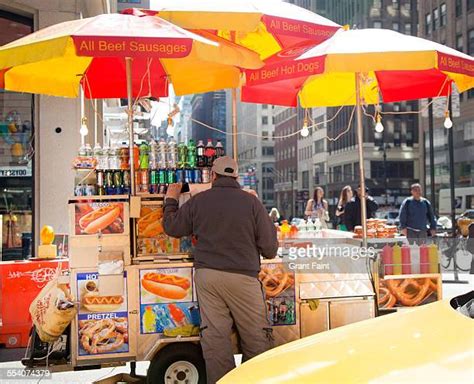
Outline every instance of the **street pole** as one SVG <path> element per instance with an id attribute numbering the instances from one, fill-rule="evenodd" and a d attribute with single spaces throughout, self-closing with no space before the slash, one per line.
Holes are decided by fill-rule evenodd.
<path id="1" fill-rule="evenodd" d="M 456 224 L 455 215 L 456 217 L 455 211 L 456 207 L 455 202 L 456 204 L 455 197 L 456 199 L 455 192 L 455 181 L 454 158 L 454 146 L 453 135 L 454 127 L 450 127 L 448 134 L 448 144 L 449 158 L 450 180 L 450 185 L 451 207 L 452 234 L 453 240 L 456 236 Z M 452 113 L 452 100 L 451 96 L 447 96 L 449 97 L 449 115 L 451 119 Z"/>
<path id="2" fill-rule="evenodd" d="M 387 147 L 384 141 L 383 146 L 383 155 L 384 169 L 384 173 L 385 193 L 385 205 L 388 206 L 388 181 L 387 162 L 387 151 L 386 153 Z"/>
<path id="3" fill-rule="evenodd" d="M 437 208 L 435 196 L 435 179 L 434 156 L 434 138 L 433 115 L 433 107 L 431 103 L 432 99 L 430 97 L 429 102 L 430 103 L 428 113 L 429 121 L 428 119 L 429 127 L 429 142 L 430 162 L 429 160 L 430 168 L 430 186 L 431 204 L 435 213 L 437 212 Z"/>

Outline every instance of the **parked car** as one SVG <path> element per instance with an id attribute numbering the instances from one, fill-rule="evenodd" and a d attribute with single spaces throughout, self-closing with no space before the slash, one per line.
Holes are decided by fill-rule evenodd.
<path id="1" fill-rule="evenodd" d="M 376 217 L 380 219 L 386 219 L 388 225 L 394 225 L 398 226 L 399 224 L 399 211 L 395 210 L 391 210 L 387 211 L 377 211 L 376 213 Z"/>
<path id="2" fill-rule="evenodd" d="M 217 383 L 221 384 L 251 383 L 255 384 L 274 383 L 282 384 L 301 383 L 472 383 L 474 351 L 472 341 L 473 325 L 467 304 L 474 298 L 474 291 L 450 301 L 446 300 L 424 305 L 406 312 L 386 315 L 340 327 L 286 344 L 266 352 L 246 362 L 229 373 Z"/>

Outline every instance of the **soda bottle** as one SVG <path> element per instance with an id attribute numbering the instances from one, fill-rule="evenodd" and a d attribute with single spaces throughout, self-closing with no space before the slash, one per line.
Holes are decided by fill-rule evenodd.
<path id="1" fill-rule="evenodd" d="M 105 187 L 106 193 L 107 195 L 111 195 L 115 194 L 113 178 L 113 171 L 111 170 L 106 170 L 105 173 Z"/>
<path id="2" fill-rule="evenodd" d="M 224 148 L 220 140 L 218 140 L 216 144 L 215 151 L 216 149 L 216 158 L 218 158 L 224 156 L 225 154 Z"/>
<path id="3" fill-rule="evenodd" d="M 150 187 L 149 192 L 152 194 L 157 194 L 159 190 L 158 175 L 158 171 L 155 169 L 151 169 L 150 172 Z"/>
<path id="4" fill-rule="evenodd" d="M 130 152 L 128 146 L 127 146 L 122 143 L 122 147 L 119 150 L 120 164 L 120 168 L 123 170 L 129 169 L 130 167 Z"/>
<path id="5" fill-rule="evenodd" d="M 167 168 L 172 169 L 176 169 L 177 167 L 177 157 L 178 159 L 177 147 L 176 142 L 173 137 L 171 137 L 168 142 L 167 163 Z"/>
<path id="6" fill-rule="evenodd" d="M 123 194 L 130 194 L 131 190 L 131 175 L 129 170 L 123 170 Z"/>
<path id="7" fill-rule="evenodd" d="M 205 152 L 205 148 L 204 144 L 202 140 L 199 140 L 197 145 L 196 148 L 196 159 L 197 167 L 205 167 L 206 165 Z"/>
<path id="8" fill-rule="evenodd" d="M 143 329 L 143 333 L 155 333 L 156 331 L 156 315 L 151 306 L 146 306 L 144 314 L 142 319 Z"/>
<path id="9" fill-rule="evenodd" d="M 167 172 L 167 184 L 171 184 L 176 183 L 176 179 L 175 170 L 171 169 L 168 169 Z"/>
<path id="10" fill-rule="evenodd" d="M 142 192 L 148 192 L 149 190 L 149 174 L 147 169 L 142 169 L 139 171 L 140 175 L 140 184 L 139 191 Z"/>
<path id="11" fill-rule="evenodd" d="M 92 157 L 93 155 L 93 151 L 90 144 L 86 144 L 84 148 L 86 158 L 87 157 Z"/>
<path id="12" fill-rule="evenodd" d="M 100 195 L 105 195 L 106 193 L 104 183 L 104 171 L 100 169 L 96 171 L 97 185 L 97 194 Z"/>
<path id="13" fill-rule="evenodd" d="M 165 169 L 167 166 L 167 152 L 169 149 L 167 144 L 164 138 L 162 136 L 158 142 L 158 146 L 157 151 L 158 155 L 157 168 L 160 169 Z"/>
<path id="14" fill-rule="evenodd" d="M 87 152 L 86 150 L 86 146 L 84 145 L 79 148 L 78 156 L 79 155 L 81 157 L 86 157 Z"/>
<path id="15" fill-rule="evenodd" d="M 140 155 L 139 160 L 139 165 L 140 169 L 144 170 L 148 169 L 149 165 L 149 153 L 150 149 L 148 145 L 145 141 L 143 141 L 139 148 Z"/>
<path id="16" fill-rule="evenodd" d="M 212 143 L 212 139 L 208 139 L 208 142 L 205 148 L 205 152 L 206 164 L 207 167 L 212 167 L 215 158 L 215 154 L 216 154 L 215 148 Z"/>
<path id="17" fill-rule="evenodd" d="M 123 193 L 123 178 L 122 171 L 120 170 L 115 170 L 113 174 L 113 181 L 115 194 L 117 194 L 118 195 Z"/>
<path id="18" fill-rule="evenodd" d="M 139 168 L 139 161 L 140 153 L 139 148 L 137 144 L 134 144 L 133 150 L 134 158 L 134 167 L 137 171 Z"/>
<path id="19" fill-rule="evenodd" d="M 178 144 L 178 162 L 177 166 L 180 168 L 186 168 L 187 164 L 187 148 L 185 144 L 185 143 L 182 142 Z"/>
<path id="20" fill-rule="evenodd" d="M 110 162 L 109 160 L 110 148 L 107 146 L 105 144 L 102 150 L 103 155 L 101 159 L 101 162 L 100 169 L 105 170 L 110 169 Z"/>
<path id="21" fill-rule="evenodd" d="M 121 169 L 120 168 L 121 164 L 120 163 L 119 150 L 114 148 L 110 148 L 109 150 L 109 154 L 108 165 L 109 165 L 108 169 L 115 170 Z"/>
<path id="22" fill-rule="evenodd" d="M 187 148 L 187 166 L 192 169 L 196 167 L 196 147 L 195 143 L 193 139 L 190 139 Z"/>
<path id="23" fill-rule="evenodd" d="M 149 168 L 153 170 L 157 170 L 159 167 L 158 163 L 159 157 L 159 148 L 158 143 L 154 140 L 153 139 L 150 143 L 149 163 Z"/>
<path id="24" fill-rule="evenodd" d="M 93 150 L 93 156 L 96 161 L 96 169 L 102 169 L 100 168 L 101 162 L 101 157 L 103 157 L 103 154 L 101 146 L 98 144 L 96 144 Z"/>

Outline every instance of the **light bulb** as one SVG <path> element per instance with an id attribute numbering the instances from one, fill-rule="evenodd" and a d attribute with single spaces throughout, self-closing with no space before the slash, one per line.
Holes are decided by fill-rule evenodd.
<path id="1" fill-rule="evenodd" d="M 171 117 L 168 117 L 167 121 L 168 125 L 167 124 L 166 134 L 169 136 L 173 136 L 174 134 L 174 132 L 173 121 Z"/>
<path id="2" fill-rule="evenodd" d="M 300 132 L 301 136 L 304 137 L 308 137 L 310 132 L 309 133 L 308 122 L 306 118 L 304 121 L 302 130 Z"/>
<path id="3" fill-rule="evenodd" d="M 448 129 L 452 128 L 453 124 L 453 123 L 450 117 L 449 112 L 450 111 L 446 111 L 445 113 L 445 117 L 444 126 L 447 130 Z"/>
<path id="4" fill-rule="evenodd" d="M 80 134 L 80 135 L 84 137 L 87 136 L 89 131 L 88 130 L 87 124 L 87 120 L 84 116 L 81 121 Z"/>
<path id="5" fill-rule="evenodd" d="M 382 133 L 384 131 L 384 127 L 381 121 L 381 118 L 379 114 L 377 114 L 375 129 L 376 132 L 378 133 Z"/>

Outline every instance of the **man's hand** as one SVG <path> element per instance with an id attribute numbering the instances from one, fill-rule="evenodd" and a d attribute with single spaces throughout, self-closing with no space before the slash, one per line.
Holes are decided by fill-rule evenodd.
<path id="1" fill-rule="evenodd" d="M 407 236 L 407 230 L 405 227 L 404 229 L 400 229 L 402 230 L 400 231 L 402 235 Z"/>
<path id="2" fill-rule="evenodd" d="M 165 200 L 168 198 L 174 199 L 178 201 L 181 194 L 182 184 L 183 183 L 177 183 L 173 184 L 170 184 L 168 187 L 167 194 L 166 192 Z"/>
<path id="3" fill-rule="evenodd" d="M 436 229 L 430 229 L 430 233 L 432 237 L 435 237 L 436 235 Z"/>

